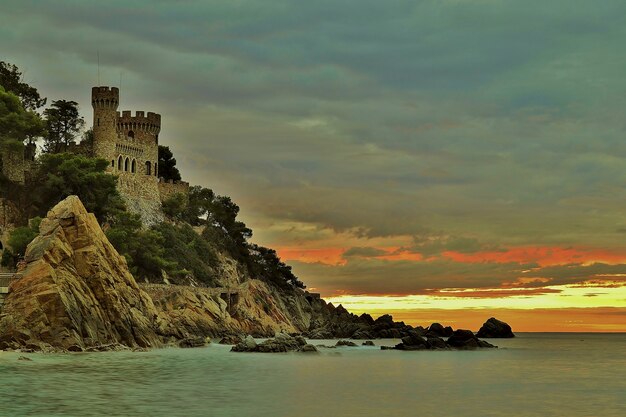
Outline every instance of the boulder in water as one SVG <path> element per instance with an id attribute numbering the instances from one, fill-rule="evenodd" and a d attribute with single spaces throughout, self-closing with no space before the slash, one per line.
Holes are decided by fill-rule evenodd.
<path id="1" fill-rule="evenodd" d="M 487 320 L 480 329 L 477 334 L 478 337 L 491 338 L 511 338 L 515 337 L 510 326 L 510 325 L 493 317 Z"/>

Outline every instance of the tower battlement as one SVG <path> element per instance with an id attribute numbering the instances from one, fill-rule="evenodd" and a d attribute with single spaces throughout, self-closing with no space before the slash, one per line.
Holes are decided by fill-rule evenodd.
<path id="1" fill-rule="evenodd" d="M 92 105 L 94 108 L 99 107 L 117 109 L 119 102 L 119 89 L 116 87 L 101 86 L 97 87 L 92 87 Z"/>
<path id="2" fill-rule="evenodd" d="M 147 116 L 144 111 L 136 111 L 135 116 L 132 116 L 132 111 L 124 110 L 126 111 L 117 112 L 118 125 L 117 123 L 118 130 L 131 130 L 135 131 L 140 130 L 146 131 L 153 134 L 159 133 L 161 125 L 161 115 L 153 112 L 147 112 Z"/>

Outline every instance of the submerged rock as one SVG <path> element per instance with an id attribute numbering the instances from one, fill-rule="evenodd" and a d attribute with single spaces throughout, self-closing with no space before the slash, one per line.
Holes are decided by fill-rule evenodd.
<path id="1" fill-rule="evenodd" d="M 227 335 L 222 338 L 218 343 L 221 344 L 231 345 L 235 345 L 239 343 L 243 340 L 241 336 L 237 335 Z"/>
<path id="2" fill-rule="evenodd" d="M 258 352 L 267 353 L 290 352 L 295 351 L 310 352 L 317 351 L 315 346 L 307 344 L 306 340 L 301 336 L 293 336 L 283 333 L 277 333 L 274 338 L 271 338 L 257 344 L 255 340 L 251 336 L 247 336 L 242 342 L 234 346 L 230 351 L 239 352 Z"/>
<path id="3" fill-rule="evenodd" d="M 364 342 L 361 344 L 364 346 L 375 346 L 374 342 L 370 340 L 368 340 Z"/>
<path id="4" fill-rule="evenodd" d="M 492 317 L 487 320 L 480 329 L 477 334 L 478 337 L 491 338 L 511 338 L 515 337 L 510 326 L 506 323 L 497 319 Z"/>
<path id="5" fill-rule="evenodd" d="M 189 337 L 191 338 L 186 338 L 181 340 L 178 342 L 178 346 L 182 348 L 188 348 L 203 347 L 210 343 L 210 339 L 207 340 L 207 338 L 201 337 Z"/>
<path id="6" fill-rule="evenodd" d="M 455 331 L 449 339 L 448 337 L 447 344 L 450 346 L 457 349 L 465 349 L 486 348 L 491 348 L 495 347 L 495 346 L 485 341 L 479 340 L 478 338 L 472 331 L 459 329 Z"/>
<path id="7" fill-rule="evenodd" d="M 340 340 L 334 345 L 337 346 L 342 346 L 353 347 L 357 346 L 357 344 L 351 341 L 347 340 Z"/>

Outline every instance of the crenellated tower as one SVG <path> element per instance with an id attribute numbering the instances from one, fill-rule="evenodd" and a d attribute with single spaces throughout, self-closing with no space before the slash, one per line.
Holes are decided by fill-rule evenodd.
<path id="1" fill-rule="evenodd" d="M 100 86 L 92 88 L 92 106 L 94 111 L 93 128 L 93 132 L 94 138 L 92 151 L 94 156 L 104 158 L 113 161 L 112 157 L 115 152 L 115 146 L 117 135 L 117 110 L 119 103 L 119 89 L 115 87 Z M 109 168 L 109 172 L 113 170 L 113 162 Z"/>

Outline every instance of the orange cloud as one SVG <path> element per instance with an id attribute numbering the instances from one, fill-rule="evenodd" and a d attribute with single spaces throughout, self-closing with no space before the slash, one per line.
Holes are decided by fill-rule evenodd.
<path id="1" fill-rule="evenodd" d="M 294 260 L 309 263 L 321 263 L 329 265 L 342 265 L 346 263 L 346 261 L 342 256 L 346 249 L 333 247 L 327 248 L 283 248 L 277 248 L 277 253 L 282 261 L 286 262 Z"/>
<path id="2" fill-rule="evenodd" d="M 473 253 L 464 253 L 449 251 L 443 253 L 444 256 L 457 262 L 472 263 L 486 262 L 505 263 L 536 263 L 542 266 L 548 266 L 572 264 L 586 264 L 597 263 L 618 264 L 626 262 L 626 253 L 590 248 L 534 247 L 530 246 L 510 248 L 502 251 L 485 251 Z"/>

